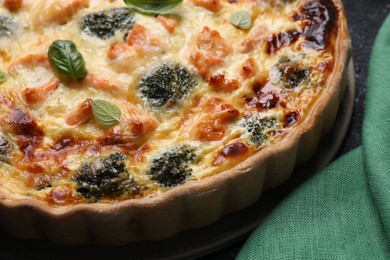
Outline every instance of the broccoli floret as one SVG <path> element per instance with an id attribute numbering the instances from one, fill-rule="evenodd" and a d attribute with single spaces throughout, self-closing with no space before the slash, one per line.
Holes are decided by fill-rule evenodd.
<path id="1" fill-rule="evenodd" d="M 169 103 L 176 103 L 187 95 L 196 85 L 195 76 L 188 71 L 183 65 L 171 62 L 169 63 L 164 63 L 149 71 L 141 80 L 138 86 L 138 89 L 149 105 L 153 108 L 160 108 Z"/>
<path id="2" fill-rule="evenodd" d="M 73 181 L 77 183 L 78 187 L 77 191 L 87 198 L 96 201 L 103 197 L 118 197 L 122 195 L 138 195 L 141 191 L 141 187 L 135 182 L 133 178 L 126 169 L 125 162 L 126 157 L 120 153 L 115 153 L 106 158 L 99 158 L 92 161 L 84 163 L 73 177 Z"/>
<path id="3" fill-rule="evenodd" d="M 177 147 L 173 148 L 156 157 L 152 160 L 150 168 L 147 174 L 151 175 L 151 179 L 155 181 L 163 187 L 173 187 L 185 183 L 188 177 L 192 175 L 192 170 L 189 166 L 196 158 L 195 149 L 187 145 Z"/>
<path id="4" fill-rule="evenodd" d="M 251 144 L 259 146 L 265 142 L 268 138 L 268 132 L 276 129 L 279 128 L 279 124 L 278 120 L 274 117 L 262 117 L 258 114 L 255 114 L 248 118 L 242 123 L 242 127 L 244 127 L 246 131 L 249 135 L 249 141 Z"/>
<path id="5" fill-rule="evenodd" d="M 0 38 L 4 37 L 8 37 L 16 33 L 16 32 L 18 28 L 18 24 L 13 21 L 12 20 L 10 17 L 2 15 L 1 17 L 0 15 Z"/>
<path id="6" fill-rule="evenodd" d="M 272 83 L 282 87 L 290 89 L 298 87 L 301 83 L 309 77 L 310 71 L 306 68 L 305 68 L 300 64 L 296 62 L 292 61 L 286 57 L 282 57 L 278 62 L 273 68 L 271 78 Z"/>
<path id="7" fill-rule="evenodd" d="M 10 157 L 13 149 L 13 146 L 11 142 L 7 139 L 3 137 L 0 137 L 0 161 L 7 163 L 11 162 L 10 161 Z"/>
<path id="8" fill-rule="evenodd" d="M 80 24 L 82 31 L 89 35 L 96 36 L 102 39 L 107 39 L 113 37 L 117 31 L 128 32 L 134 25 L 134 14 L 127 8 L 115 8 L 113 9 L 105 10 L 97 12 L 91 13 L 82 18 Z"/>

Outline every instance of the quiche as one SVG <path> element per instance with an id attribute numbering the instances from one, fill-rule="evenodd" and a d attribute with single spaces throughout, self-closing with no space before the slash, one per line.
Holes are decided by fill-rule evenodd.
<path id="1" fill-rule="evenodd" d="M 21 238 L 44 238 L 61 244 L 85 244 L 118 245 L 134 241 L 165 238 L 185 229 L 208 225 L 229 212 L 247 207 L 254 203 L 264 191 L 283 183 L 290 175 L 295 165 L 304 162 L 314 153 L 319 139 L 333 124 L 345 87 L 346 70 L 350 55 L 350 42 L 341 0 L 195 0 L 173 1 L 67 0 L 2 0 L 0 10 L 0 223 L 3 229 Z"/>

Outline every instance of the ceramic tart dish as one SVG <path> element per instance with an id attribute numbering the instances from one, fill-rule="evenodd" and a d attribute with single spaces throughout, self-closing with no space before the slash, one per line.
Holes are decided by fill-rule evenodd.
<path id="1" fill-rule="evenodd" d="M 341 0 L 194 0 L 153 2 L 110 0 L 2 0 L 0 6 L 0 227 L 18 238 L 45 239 L 62 244 L 79 244 L 120 245 L 134 241 L 164 239 L 182 230 L 209 225 L 227 213 L 245 208 L 257 201 L 261 193 L 283 183 L 291 174 L 295 166 L 307 160 L 315 151 L 319 140 L 332 126 L 346 86 L 346 73 L 350 55 L 350 41 Z"/>

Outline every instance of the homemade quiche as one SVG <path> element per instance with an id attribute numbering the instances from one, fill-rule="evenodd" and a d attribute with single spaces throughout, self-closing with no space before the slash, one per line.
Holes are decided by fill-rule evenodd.
<path id="1" fill-rule="evenodd" d="M 65 0 L 2 0 L 0 11 L 0 226 L 12 234 L 24 238 L 45 238 L 65 244 L 92 243 L 115 245 L 137 240 L 165 238 L 181 230 L 209 224 L 228 212 L 246 207 L 255 202 L 263 191 L 278 185 L 287 179 L 296 164 L 304 161 L 312 155 L 321 136 L 332 126 L 345 86 L 346 66 L 349 60 L 350 44 L 343 7 L 340 0 L 189 0 L 179 1 Z"/>

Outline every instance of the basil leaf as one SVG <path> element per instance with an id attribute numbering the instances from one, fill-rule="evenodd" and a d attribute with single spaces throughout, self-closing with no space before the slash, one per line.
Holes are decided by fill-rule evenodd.
<path id="1" fill-rule="evenodd" d="M 87 71 L 85 66 L 85 62 L 81 53 L 77 50 L 76 46 L 72 41 L 66 40 L 55 40 L 51 45 L 48 52 L 48 56 L 51 63 L 57 71 L 67 77 L 75 80 L 83 78 L 87 75 Z"/>
<path id="2" fill-rule="evenodd" d="M 93 114 L 98 123 L 106 127 L 111 127 L 117 124 L 120 120 L 121 115 L 121 111 L 119 107 L 116 105 L 110 102 L 103 100 L 93 100 L 92 103 L 92 108 Z"/>
<path id="3" fill-rule="evenodd" d="M 182 3 L 183 0 L 124 0 L 128 7 L 142 13 L 149 14 L 166 14 L 172 12 L 178 5 Z"/>
<path id="4" fill-rule="evenodd" d="M 252 25 L 252 19 L 250 13 L 246 11 L 239 11 L 232 14 L 229 19 L 229 22 L 235 26 L 245 30 L 250 28 Z"/>
<path id="5" fill-rule="evenodd" d="M 6 81 L 7 80 L 7 76 L 4 72 L 0 71 L 0 83 L 2 83 Z"/>

